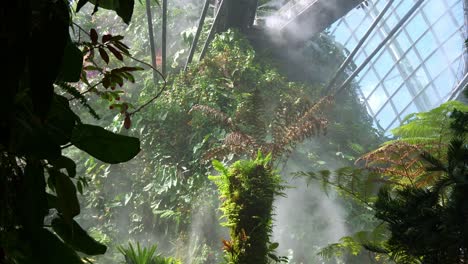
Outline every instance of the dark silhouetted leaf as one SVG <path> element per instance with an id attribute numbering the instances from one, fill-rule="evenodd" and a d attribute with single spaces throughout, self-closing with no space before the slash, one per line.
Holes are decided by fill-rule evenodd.
<path id="1" fill-rule="evenodd" d="M 91 29 L 90 30 L 90 37 L 93 44 L 97 44 L 98 39 L 98 35 L 96 30 L 93 28 Z"/>
<path id="2" fill-rule="evenodd" d="M 112 35 L 110 34 L 106 34 L 102 36 L 102 43 L 105 43 L 111 40 L 112 39 Z"/>
<path id="3" fill-rule="evenodd" d="M 128 161 L 138 154 L 140 150 L 140 141 L 136 138 L 120 135 L 108 131 L 101 127 L 90 125 L 82 124 L 76 126 L 73 132 L 72 138 L 72 142 L 75 146 L 102 161 L 113 164 Z"/>
<path id="4" fill-rule="evenodd" d="M 134 5 L 134 0 L 90 0 L 88 1 L 94 4 L 98 3 L 99 7 L 106 9 L 113 10 L 121 17 L 126 24 L 129 24 L 130 21 L 133 13 Z"/>
<path id="5" fill-rule="evenodd" d="M 40 243 L 34 244 L 33 252 L 34 263 L 61 264 L 81 264 L 83 263 L 80 258 L 76 253 L 76 252 L 66 245 L 56 236 L 49 231 L 45 229 L 40 229 L 38 233 L 38 238 L 37 238 Z"/>
<path id="6" fill-rule="evenodd" d="M 129 115 L 127 114 L 125 117 L 124 123 L 124 127 L 127 129 L 129 129 L 131 126 L 131 119 Z"/>
<path id="7" fill-rule="evenodd" d="M 109 45 L 106 47 L 112 52 L 115 57 L 121 61 L 123 61 L 123 57 L 121 53 L 115 48 Z"/>
<path id="8" fill-rule="evenodd" d="M 76 8 L 76 12 L 79 12 L 82 7 L 89 1 L 87 0 L 79 0 Z"/>
<path id="9" fill-rule="evenodd" d="M 51 141 L 44 142 L 48 144 L 55 143 L 58 145 L 64 145 L 70 142 L 71 134 L 74 127 L 76 123 L 80 121 L 78 116 L 71 110 L 69 104 L 68 99 L 55 93 L 53 99 L 46 126 Z"/>
<path id="10" fill-rule="evenodd" d="M 80 208 L 78 200 L 75 186 L 69 177 L 61 172 L 54 169 L 50 169 L 49 173 L 55 177 L 55 187 L 57 195 L 58 210 L 62 213 L 63 217 L 70 223 L 71 223 L 73 217 L 80 213 Z"/>
<path id="11" fill-rule="evenodd" d="M 52 227 L 55 232 L 69 245 L 76 250 L 89 255 L 98 255 L 106 253 L 107 248 L 106 246 L 98 242 L 88 235 L 86 231 L 82 229 L 78 223 L 73 220 L 70 226 L 62 217 L 57 217 L 52 220 Z"/>
<path id="12" fill-rule="evenodd" d="M 106 51 L 102 48 L 98 48 L 99 52 L 100 55 L 103 60 L 108 64 L 109 62 L 109 56 Z"/>
<path id="13" fill-rule="evenodd" d="M 71 82 L 76 82 L 80 80 L 80 76 L 82 69 L 83 59 L 83 55 L 80 49 L 69 39 L 65 47 L 64 54 L 62 60 L 61 69 L 56 81 Z"/>
<path id="14" fill-rule="evenodd" d="M 46 186 L 43 166 L 39 160 L 29 160 L 25 167 L 24 174 L 23 189 L 21 190 L 22 206 L 22 224 L 29 229 L 42 228 L 44 216 L 48 214 L 46 194 L 45 190 Z"/>
<path id="15" fill-rule="evenodd" d="M 62 156 L 57 159 L 49 161 L 50 164 L 54 166 L 54 168 L 59 169 L 66 169 L 67 172 L 69 177 L 75 177 L 76 173 L 76 166 L 75 162 L 71 159 L 67 157 L 63 156 Z"/>

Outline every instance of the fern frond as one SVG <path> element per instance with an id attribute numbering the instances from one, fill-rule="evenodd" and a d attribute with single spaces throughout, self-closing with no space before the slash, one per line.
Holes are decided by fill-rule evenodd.
<path id="1" fill-rule="evenodd" d="M 403 184 L 414 184 L 418 186 L 422 186 L 432 183 L 442 172 L 436 170 L 428 172 L 426 169 L 426 165 L 421 154 L 424 153 L 423 146 L 409 144 L 401 141 L 396 141 L 390 144 L 387 144 L 378 149 L 371 152 L 359 158 L 356 162 L 357 165 L 361 164 L 367 169 L 388 176 L 392 179 Z"/>
<path id="2" fill-rule="evenodd" d="M 198 105 L 198 104 L 193 106 L 189 112 L 190 113 L 194 112 L 195 111 L 199 112 L 208 117 L 209 117 L 223 125 L 227 127 L 233 127 L 233 124 L 231 118 L 229 118 L 226 114 L 221 111 L 206 105 Z"/>
<path id="3" fill-rule="evenodd" d="M 99 115 L 97 113 L 87 102 L 87 100 L 85 96 L 76 88 L 69 84 L 64 82 L 56 82 L 55 85 L 73 97 L 73 99 L 78 99 L 82 106 L 83 106 L 87 109 L 90 114 L 91 115 L 96 119 L 100 119 Z"/>
<path id="4" fill-rule="evenodd" d="M 317 103 L 307 109 L 302 115 L 298 117 L 296 121 L 284 129 L 278 129 L 276 132 L 278 133 L 275 137 L 275 144 L 278 144 L 278 149 L 283 149 L 283 152 L 285 152 L 289 149 L 291 149 L 299 143 L 310 137 L 316 136 L 321 133 L 326 134 L 326 130 L 328 122 L 326 118 L 320 117 L 320 116 L 327 106 L 331 105 L 333 98 L 329 96 L 321 98 Z M 281 135 L 277 132 L 283 133 Z"/>

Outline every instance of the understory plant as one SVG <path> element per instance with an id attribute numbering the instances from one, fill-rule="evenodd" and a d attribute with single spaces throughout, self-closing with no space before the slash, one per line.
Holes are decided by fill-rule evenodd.
<path id="1" fill-rule="evenodd" d="M 181 264 L 181 262 L 171 257 L 165 257 L 160 254 L 156 254 L 157 245 L 153 245 L 149 247 L 141 247 L 139 242 L 136 245 L 136 249 L 130 241 L 127 247 L 119 246 L 118 249 L 122 255 L 124 255 L 126 264 Z"/>
<path id="2" fill-rule="evenodd" d="M 284 260 L 284 258 L 278 257 L 272 252 L 279 244 L 270 242 L 270 236 L 272 229 L 272 217 L 273 203 L 275 196 L 280 195 L 283 188 L 280 177 L 270 166 L 271 155 L 263 156 L 259 150 L 256 160 L 240 160 L 231 165 L 229 168 L 224 167 L 219 161 L 214 160 L 213 165 L 220 174 L 219 176 L 210 176 L 210 179 L 215 182 L 219 189 L 221 198 L 223 201 L 221 208 L 223 216 L 227 220 L 222 224 L 230 229 L 230 240 L 223 240 L 226 262 L 232 264 L 265 264 L 270 262 L 270 258 L 276 261 Z"/>

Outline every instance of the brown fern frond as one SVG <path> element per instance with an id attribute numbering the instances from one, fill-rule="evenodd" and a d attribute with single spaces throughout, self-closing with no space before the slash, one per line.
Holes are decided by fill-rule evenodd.
<path id="1" fill-rule="evenodd" d="M 230 154 L 230 151 L 226 146 L 222 145 L 224 146 L 214 147 L 205 152 L 202 158 L 202 161 L 205 162 L 210 161 L 214 159 L 221 159 L 225 157 Z"/>
<path id="2" fill-rule="evenodd" d="M 293 148 L 299 143 L 308 138 L 316 136 L 321 133 L 326 134 L 326 128 L 329 121 L 321 116 L 327 106 L 330 106 L 333 100 L 332 96 L 327 96 L 322 98 L 317 102 L 311 106 L 302 108 L 300 114 L 295 116 L 290 114 L 287 107 L 281 107 L 277 114 L 278 118 L 274 122 L 274 126 L 272 130 L 273 143 L 269 147 L 273 156 L 280 156 L 284 154 L 290 153 Z"/>
<path id="3" fill-rule="evenodd" d="M 361 164 L 367 169 L 389 176 L 394 179 L 400 181 L 404 178 L 416 186 L 423 186 L 431 183 L 435 179 L 440 176 L 441 172 L 427 172 L 424 161 L 422 160 L 421 156 L 424 146 L 412 144 L 400 141 L 396 141 L 386 145 L 361 157 L 356 162 L 356 164 Z"/>
<path id="4" fill-rule="evenodd" d="M 193 106 L 189 112 L 190 115 L 193 111 L 197 111 L 203 114 L 208 117 L 210 117 L 214 120 L 227 127 L 232 127 L 233 125 L 231 118 L 229 118 L 226 114 L 221 111 L 206 105 L 198 105 L 198 104 Z"/>
<path id="5" fill-rule="evenodd" d="M 306 122 L 312 118 L 313 118 L 320 115 L 328 109 L 332 104 L 334 100 L 333 96 L 330 95 L 328 96 L 323 97 L 307 110 L 298 121 L 299 123 Z"/>
<path id="6" fill-rule="evenodd" d="M 251 154 L 256 153 L 257 148 L 258 150 L 258 145 L 256 141 L 250 136 L 243 133 L 239 131 L 235 131 L 230 133 L 225 137 L 224 141 L 224 145 L 232 152 L 236 154 L 240 154 L 245 153 Z"/>
<path id="7" fill-rule="evenodd" d="M 239 155 L 247 154 L 250 156 L 254 157 L 254 154 L 256 154 L 259 147 L 259 144 L 250 136 L 238 131 L 234 131 L 225 136 L 224 140 L 222 145 L 217 147 L 212 148 L 205 153 L 203 160 L 220 159 L 230 154 L 234 154 Z"/>

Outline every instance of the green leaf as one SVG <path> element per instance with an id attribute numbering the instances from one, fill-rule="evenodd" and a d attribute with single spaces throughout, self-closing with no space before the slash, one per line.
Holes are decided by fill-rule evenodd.
<path id="1" fill-rule="evenodd" d="M 96 241 L 95 239 L 88 235 L 86 231 L 82 229 L 80 225 L 76 221 L 72 220 L 72 225 L 69 225 L 62 217 L 57 217 L 53 219 L 51 224 L 54 231 L 69 245 L 76 250 L 89 255 L 98 255 L 106 253 L 107 248 L 106 246 Z"/>
<path id="2" fill-rule="evenodd" d="M 279 243 L 275 242 L 273 243 L 271 243 L 269 247 L 270 252 L 271 250 L 275 250 L 277 247 L 278 249 Z"/>
<path id="3" fill-rule="evenodd" d="M 80 79 L 82 69 L 83 59 L 83 55 L 81 50 L 73 43 L 69 36 L 69 39 L 65 47 L 60 70 L 59 74 L 56 81 L 71 82 L 78 82 Z"/>
<path id="4" fill-rule="evenodd" d="M 218 172 L 223 173 L 227 173 L 227 170 L 221 162 L 217 160 L 213 160 L 212 163 L 213 166 Z"/>
<path id="5" fill-rule="evenodd" d="M 131 137 L 116 134 L 106 130 L 101 127 L 92 125 L 80 124 L 75 127 L 71 140 L 72 144 L 96 158 L 104 162 L 114 164 L 128 161 L 138 154 L 140 150 L 140 144 L 139 139 Z"/>
<path id="6" fill-rule="evenodd" d="M 62 156 L 57 159 L 49 161 L 51 165 L 52 165 L 57 169 L 66 169 L 69 177 L 75 177 L 76 173 L 76 166 L 75 162 L 71 159 L 67 157 L 63 156 Z"/>
<path id="7" fill-rule="evenodd" d="M 78 200 L 77 195 L 76 189 L 74 184 L 68 176 L 54 169 L 50 169 L 49 173 L 55 177 L 55 188 L 57 195 L 57 203 L 59 212 L 61 212 L 65 219 L 71 223 L 73 217 L 78 215 L 80 212 L 80 208 Z"/>

